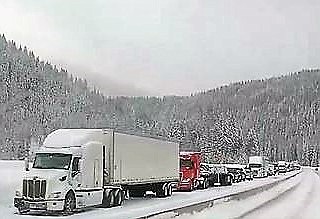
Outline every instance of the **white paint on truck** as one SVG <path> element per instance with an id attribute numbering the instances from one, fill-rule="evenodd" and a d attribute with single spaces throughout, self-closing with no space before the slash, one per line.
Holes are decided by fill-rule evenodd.
<path id="1" fill-rule="evenodd" d="M 22 214 L 30 210 L 37 210 L 64 211 L 69 214 L 76 209 L 99 205 L 106 207 L 120 206 L 128 194 L 139 196 L 143 195 L 146 191 L 153 191 L 160 197 L 170 196 L 172 192 L 172 183 L 177 182 L 179 178 L 179 144 L 156 139 L 124 134 L 105 129 L 60 129 L 48 135 L 41 148 L 36 154 L 33 166 L 25 175 L 20 189 L 16 194 L 14 201 L 15 205 Z"/>

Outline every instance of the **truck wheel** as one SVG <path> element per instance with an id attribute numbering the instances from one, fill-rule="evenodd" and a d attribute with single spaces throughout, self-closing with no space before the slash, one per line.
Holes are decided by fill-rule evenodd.
<path id="1" fill-rule="evenodd" d="M 157 186 L 156 196 L 158 197 L 162 197 L 160 198 L 166 197 L 167 193 L 168 195 L 167 187 L 166 185 L 160 184 Z"/>
<path id="2" fill-rule="evenodd" d="M 209 184 L 208 179 L 204 179 L 203 186 L 203 187 L 201 188 L 206 189 L 209 187 L 208 182 Z"/>
<path id="3" fill-rule="evenodd" d="M 232 179 L 229 175 L 227 178 L 228 182 L 228 185 L 232 185 Z"/>
<path id="4" fill-rule="evenodd" d="M 66 196 L 64 206 L 64 213 L 67 215 L 71 215 L 73 212 L 76 206 L 76 201 L 74 196 L 73 193 L 69 192 Z"/>
<path id="5" fill-rule="evenodd" d="M 206 188 L 209 188 L 210 187 L 210 183 L 208 178 L 206 181 Z"/>
<path id="6" fill-rule="evenodd" d="M 163 188 L 164 192 L 164 197 L 167 197 L 168 195 L 168 184 L 165 184 Z"/>
<path id="7" fill-rule="evenodd" d="M 170 183 L 168 186 L 168 196 L 172 196 L 172 185 Z"/>
<path id="8" fill-rule="evenodd" d="M 220 186 L 225 186 L 226 184 L 226 178 L 224 177 L 222 177 L 220 181 Z"/>
<path id="9" fill-rule="evenodd" d="M 28 209 L 22 208 L 24 207 L 18 207 L 18 213 L 21 215 L 27 214 L 30 210 Z"/>
<path id="10" fill-rule="evenodd" d="M 119 189 L 115 191 L 115 197 L 114 206 L 121 206 L 124 199 L 123 191 Z"/>
<path id="11" fill-rule="evenodd" d="M 111 207 L 115 206 L 114 205 L 114 201 L 115 199 L 114 195 L 114 191 L 112 190 L 108 191 L 110 190 L 106 190 L 105 189 L 102 203 L 102 207 L 106 208 Z"/>
<path id="12" fill-rule="evenodd" d="M 190 192 L 194 190 L 195 188 L 193 182 L 191 182 L 190 187 L 190 191 L 189 189 Z"/>

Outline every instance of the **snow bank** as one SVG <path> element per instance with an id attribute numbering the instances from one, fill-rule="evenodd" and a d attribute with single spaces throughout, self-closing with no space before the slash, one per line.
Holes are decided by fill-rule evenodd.
<path id="1" fill-rule="evenodd" d="M 1 215 L 0 213 L 0 218 L 7 218 L 14 213 L 15 209 L 13 206 L 13 200 L 15 193 L 16 189 L 19 188 L 20 185 L 22 181 L 22 175 L 24 168 L 24 161 L 8 161 L 0 160 L 0 174 L 1 178 L 0 183 L 0 209 Z"/>

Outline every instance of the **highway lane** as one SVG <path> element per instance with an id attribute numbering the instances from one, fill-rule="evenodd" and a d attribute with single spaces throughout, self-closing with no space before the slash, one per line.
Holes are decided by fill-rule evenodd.
<path id="1" fill-rule="evenodd" d="M 201 212 L 190 215 L 189 213 L 178 218 L 199 219 L 197 218 L 224 219 L 320 219 L 320 209 L 319 205 L 320 201 L 320 178 L 317 172 L 309 168 L 304 168 L 302 173 L 269 189 L 248 197 L 244 197 L 237 200 L 233 200 L 215 205 L 211 208 L 209 208 Z"/>

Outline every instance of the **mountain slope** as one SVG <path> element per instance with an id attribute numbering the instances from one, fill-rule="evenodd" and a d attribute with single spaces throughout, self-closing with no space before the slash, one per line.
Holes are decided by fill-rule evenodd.
<path id="1" fill-rule="evenodd" d="M 276 78 L 235 83 L 187 97 L 171 96 L 161 97 L 107 97 L 102 95 L 96 89 L 90 90 L 85 80 L 72 77 L 65 69 L 58 70 L 50 64 L 41 61 L 25 48 L 17 48 L 13 41 L 7 41 L 4 36 L 0 36 L 0 126 L 2 131 L 0 135 L 0 158 L 17 158 L 23 156 L 28 149 L 32 139 L 42 140 L 50 132 L 59 128 L 113 128 L 125 132 L 162 138 L 177 141 L 181 144 L 181 150 L 203 150 L 205 161 L 220 162 L 245 162 L 248 155 L 257 154 L 266 154 L 273 160 L 283 159 L 292 160 L 298 159 L 305 164 L 316 164 L 319 156 L 319 96 L 320 70 L 303 71 Z"/>

